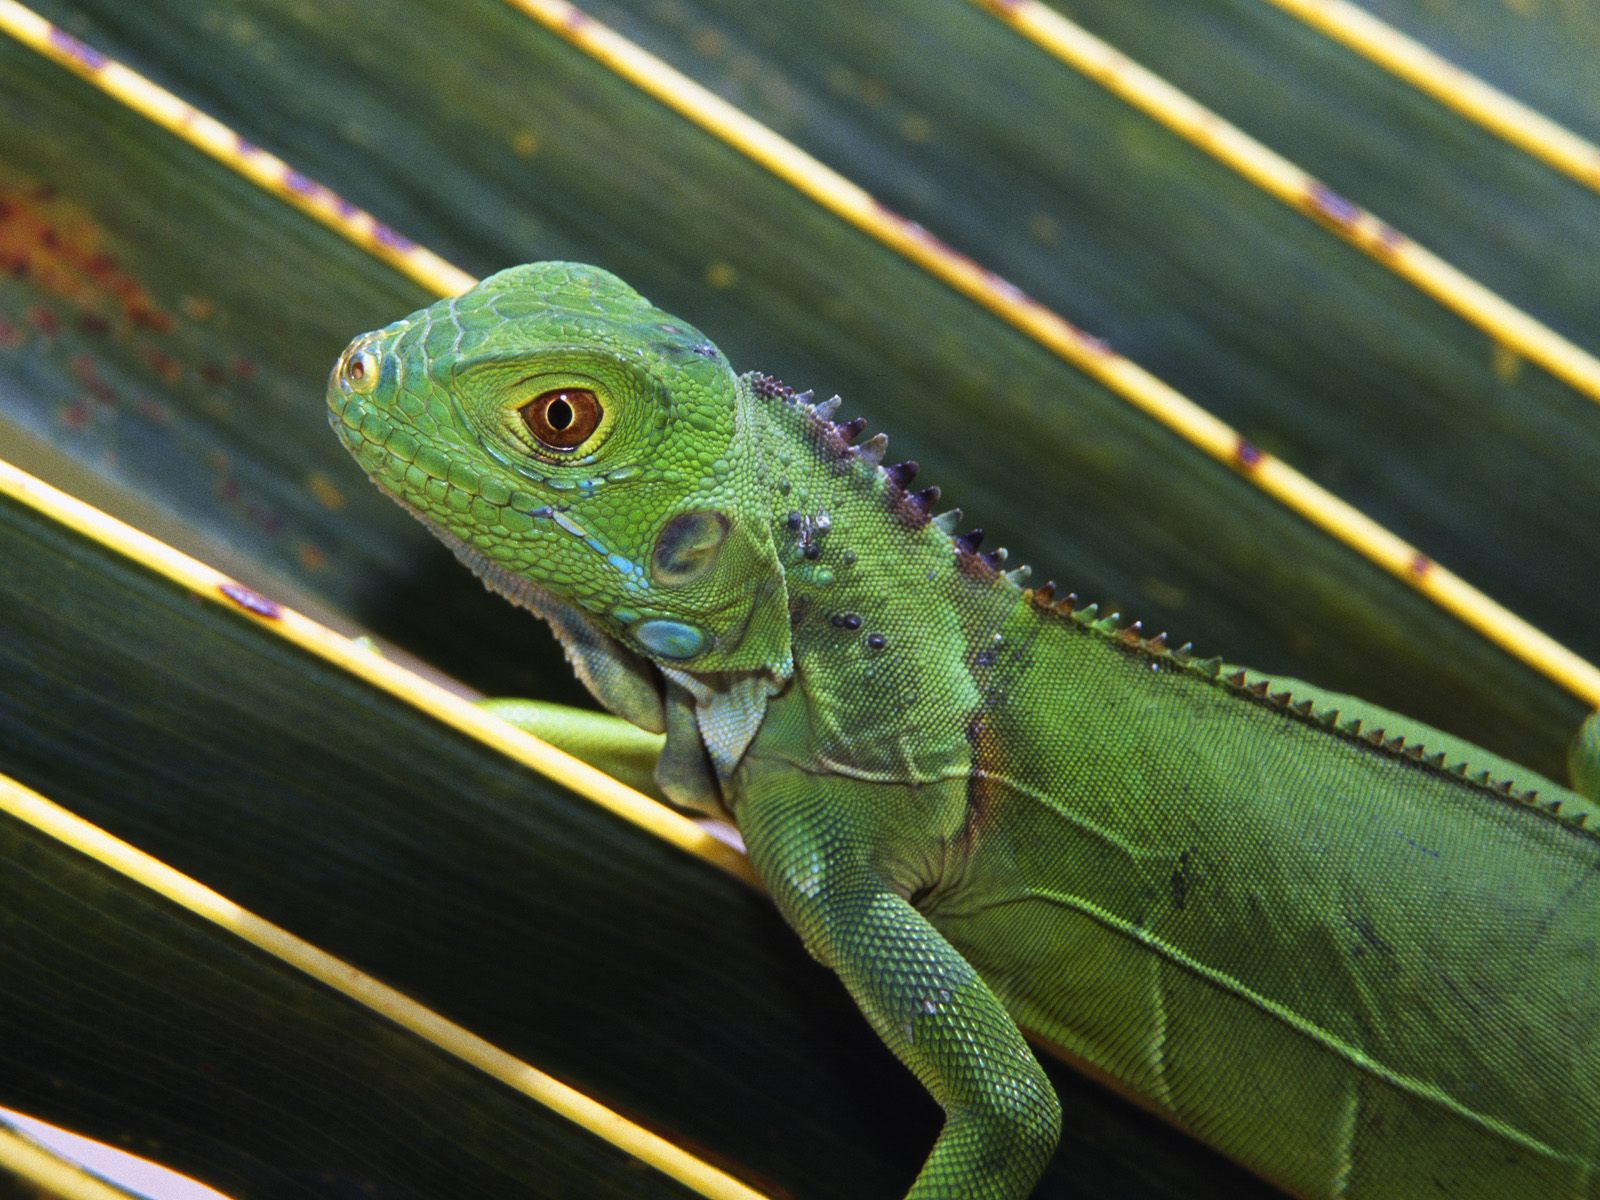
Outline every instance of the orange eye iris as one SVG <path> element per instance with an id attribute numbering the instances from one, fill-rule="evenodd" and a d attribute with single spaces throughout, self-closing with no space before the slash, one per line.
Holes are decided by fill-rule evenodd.
<path id="1" fill-rule="evenodd" d="M 563 452 L 572 450 L 590 437 L 600 423 L 603 411 L 593 391 L 577 388 L 562 388 L 540 394 L 519 410 L 522 419 L 535 438 L 546 447 Z"/>

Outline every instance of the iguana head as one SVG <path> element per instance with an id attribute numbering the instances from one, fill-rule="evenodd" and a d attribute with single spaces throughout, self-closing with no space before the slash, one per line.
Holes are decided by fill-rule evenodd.
<path id="1" fill-rule="evenodd" d="M 570 263 L 537 263 L 500 272 L 459 297 L 444 300 L 351 343 L 334 366 L 328 390 L 331 424 L 374 482 L 427 523 L 492 585 L 515 598 L 569 606 L 622 645 L 659 663 L 695 672 L 761 670 L 784 676 L 789 662 L 787 604 L 770 526 L 771 501 L 745 390 L 716 346 L 603 270 Z"/>

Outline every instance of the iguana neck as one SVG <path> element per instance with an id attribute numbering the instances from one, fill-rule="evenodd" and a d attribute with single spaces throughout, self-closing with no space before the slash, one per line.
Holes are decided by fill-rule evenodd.
<path id="1" fill-rule="evenodd" d="M 882 435 L 863 439 L 864 421 L 837 421 L 838 399 L 817 403 L 765 375 L 746 375 L 740 381 L 750 419 L 765 422 L 763 476 L 769 481 L 772 537 L 785 578 L 800 712 L 789 706 L 772 719 L 803 724 L 788 731 L 795 745 L 809 745 L 820 767 L 866 777 L 911 781 L 965 771 L 971 758 L 960 723 L 951 722 L 952 711 L 977 713 L 986 699 L 969 666 L 989 649 L 1009 613 L 1026 602 L 1020 575 L 1008 578 L 999 571 L 1004 555 L 979 553 L 979 534 L 951 537 L 959 512 L 935 516 L 938 489 L 915 490 L 915 463 L 881 466 L 887 441 Z"/>

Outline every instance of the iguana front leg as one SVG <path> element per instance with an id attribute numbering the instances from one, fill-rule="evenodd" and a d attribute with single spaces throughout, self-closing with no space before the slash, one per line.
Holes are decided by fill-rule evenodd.
<path id="1" fill-rule="evenodd" d="M 820 794 L 827 789 L 874 786 L 810 777 L 797 781 L 806 791 L 745 795 L 736 814 L 754 866 L 812 955 L 836 972 L 883 1041 L 909 1067 L 946 1113 L 946 1123 L 907 1200 L 1016 1200 L 1027 1195 L 1048 1162 L 1059 1138 L 1061 1113 L 1053 1088 L 1011 1017 L 977 972 L 890 882 L 871 828 L 870 811 Z"/>
<path id="2" fill-rule="evenodd" d="M 530 733 L 585 761 L 646 794 L 660 796 L 655 781 L 655 766 L 664 741 L 663 735 L 643 731 L 621 717 L 542 701 L 495 697 L 477 702 L 480 707 L 526 733 Z"/>

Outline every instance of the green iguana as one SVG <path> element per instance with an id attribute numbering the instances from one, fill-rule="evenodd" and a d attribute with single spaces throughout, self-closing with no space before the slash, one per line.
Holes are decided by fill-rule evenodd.
<path id="1" fill-rule="evenodd" d="M 664 737 L 655 779 L 671 801 L 736 822 L 756 870 L 810 952 L 838 974 L 876 1031 L 945 1109 L 946 1121 L 910 1197 L 1025 1197 L 1057 1144 L 1059 1101 L 1019 1029 L 1289 1192 L 1302 1197 L 1600 1197 L 1600 847 L 1591 800 L 1450 736 L 1358 700 L 1198 658 L 1027 579 L 936 507 L 938 488 L 913 489 L 914 463 L 881 466 L 885 440 L 766 375 L 737 375 L 712 342 L 599 268 L 548 262 L 515 268 L 353 342 L 335 366 L 328 394 L 333 428 L 372 479 L 442 537 L 490 587 L 549 621 L 579 675 L 604 708 Z M 1574 779 L 1589 798 L 1600 793 L 1600 724 L 1591 718 L 1573 753 Z"/>

